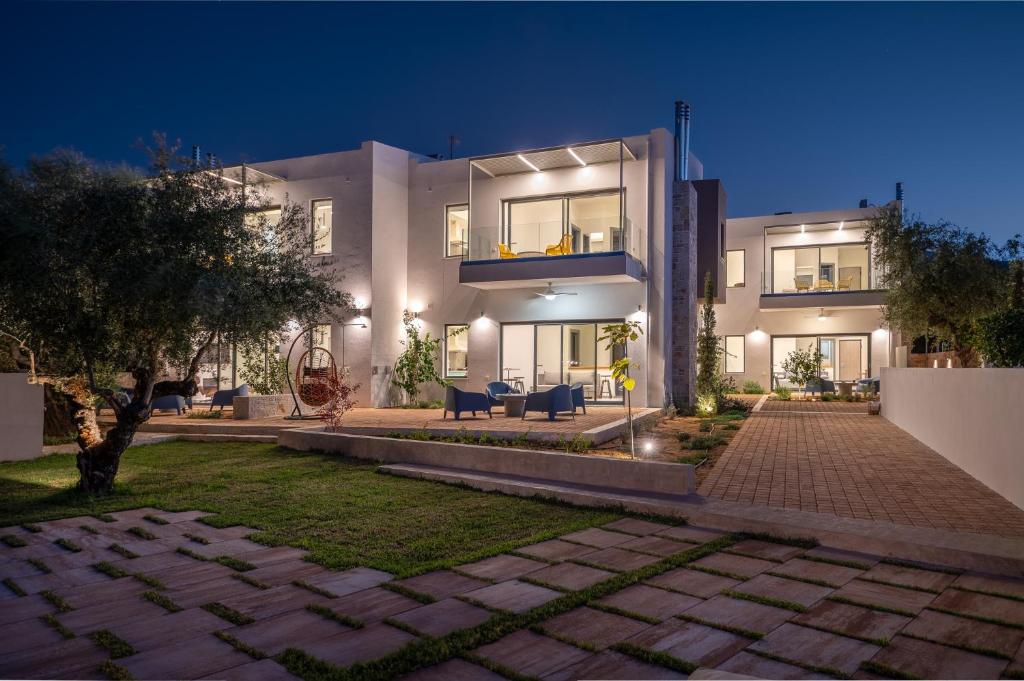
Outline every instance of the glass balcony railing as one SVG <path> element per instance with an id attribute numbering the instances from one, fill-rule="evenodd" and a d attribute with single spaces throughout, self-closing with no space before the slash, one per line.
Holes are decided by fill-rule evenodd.
<path id="1" fill-rule="evenodd" d="M 508 236 L 502 241 L 497 236 L 502 232 L 497 226 L 475 228 L 470 235 L 469 248 L 465 259 L 469 261 L 542 257 L 556 257 L 585 254 L 625 252 L 640 260 L 642 247 L 645 242 L 643 231 L 627 218 L 624 227 L 619 227 L 617 216 L 614 223 L 607 219 L 598 218 L 573 224 L 569 231 L 561 231 L 562 225 L 557 222 L 539 222 L 516 224 L 507 230 Z"/>

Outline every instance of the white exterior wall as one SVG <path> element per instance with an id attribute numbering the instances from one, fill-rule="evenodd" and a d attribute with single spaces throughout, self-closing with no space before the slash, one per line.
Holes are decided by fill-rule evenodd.
<path id="1" fill-rule="evenodd" d="M 767 247 L 763 229 L 768 226 L 863 220 L 872 217 L 876 209 L 869 208 L 731 219 L 726 222 L 726 250 L 744 250 L 745 287 L 726 288 L 726 302 L 715 306 L 718 336 L 743 335 L 745 360 L 743 373 L 730 373 L 740 389 L 746 380 L 755 380 L 766 390 L 771 389 L 771 336 L 869 334 L 869 372 L 877 377 L 881 368 L 889 365 L 890 347 L 889 333 L 883 326 L 882 308 L 878 307 L 846 307 L 842 305 L 842 293 L 831 299 L 836 305 L 825 305 L 826 320 L 818 321 L 819 307 L 795 307 L 787 309 L 760 310 L 762 277 L 771 273 L 770 255 L 771 247 L 863 242 L 863 230 L 853 229 L 838 231 L 813 232 L 768 236 Z"/>

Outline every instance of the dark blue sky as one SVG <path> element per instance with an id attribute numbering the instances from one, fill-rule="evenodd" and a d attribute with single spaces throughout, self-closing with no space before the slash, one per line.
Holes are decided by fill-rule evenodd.
<path id="1" fill-rule="evenodd" d="M 1024 228 L 1024 3 L 1007 4 L 510 4 L 456 5 L 47 3 L 7 6 L 1 31 L 5 97 L 0 108 L 0 143 L 14 164 L 58 146 L 72 146 L 98 159 L 144 163 L 133 142 L 156 129 L 216 153 L 226 162 L 269 159 L 353 148 L 368 138 L 425 153 L 446 152 L 449 132 L 461 138 L 459 156 L 646 132 L 653 127 L 672 127 L 672 100 L 684 97 L 694 106 L 693 149 L 705 163 L 706 176 L 725 179 L 731 216 L 855 206 L 863 196 L 878 204 L 891 199 L 895 181 L 905 181 L 908 207 L 928 218 L 944 218 L 1003 239 Z"/>

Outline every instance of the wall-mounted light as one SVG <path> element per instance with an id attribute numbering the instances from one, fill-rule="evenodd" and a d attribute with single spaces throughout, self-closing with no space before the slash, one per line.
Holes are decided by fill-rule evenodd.
<path id="1" fill-rule="evenodd" d="M 520 160 L 535 172 L 541 172 L 539 168 L 528 160 L 521 154 L 517 154 L 517 158 Z"/>
<path id="2" fill-rule="evenodd" d="M 423 303 L 417 300 L 418 301 L 412 301 L 409 306 L 409 310 L 412 312 L 415 317 L 419 317 L 419 313 L 423 311 L 425 307 Z"/>
<path id="3" fill-rule="evenodd" d="M 578 155 L 572 148 L 567 148 L 567 152 L 582 166 L 580 167 L 586 167 L 587 165 Z"/>

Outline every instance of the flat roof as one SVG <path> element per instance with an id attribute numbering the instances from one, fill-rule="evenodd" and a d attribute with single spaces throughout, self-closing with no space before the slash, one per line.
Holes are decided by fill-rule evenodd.
<path id="1" fill-rule="evenodd" d="M 492 177 L 557 169 L 578 167 L 613 162 L 617 162 L 621 159 L 636 160 L 636 156 L 622 138 L 536 149 L 473 157 L 469 159 L 471 167 L 478 168 Z"/>

